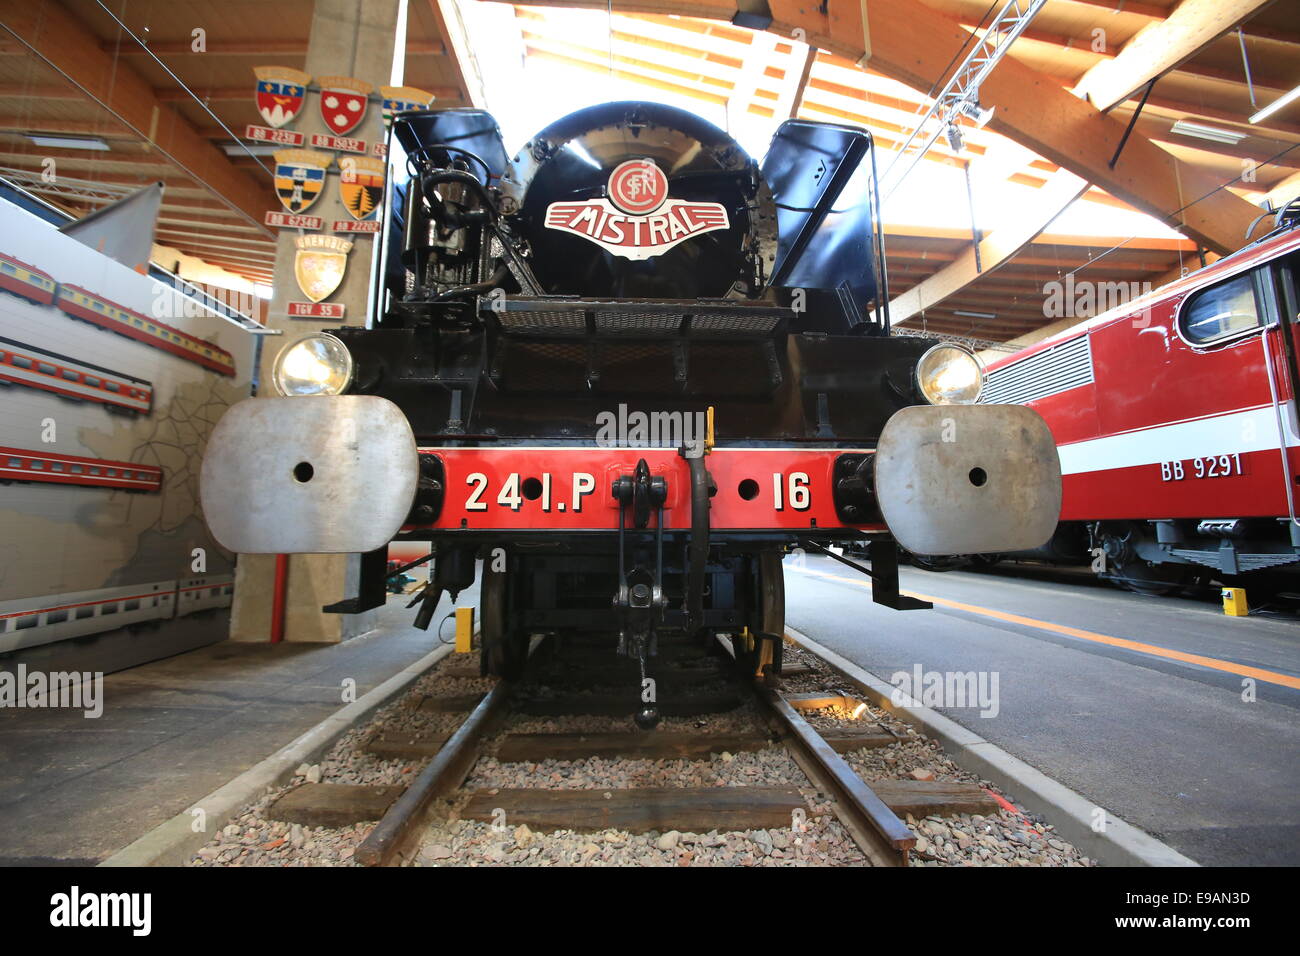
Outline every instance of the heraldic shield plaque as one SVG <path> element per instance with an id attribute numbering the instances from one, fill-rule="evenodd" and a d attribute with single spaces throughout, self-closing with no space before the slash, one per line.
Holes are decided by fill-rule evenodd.
<path id="1" fill-rule="evenodd" d="M 300 289 L 312 302 L 319 302 L 332 294 L 342 282 L 346 268 L 348 255 L 353 245 L 351 241 L 332 235 L 311 234 L 298 237 L 295 241 L 296 247 L 294 274 Z"/>

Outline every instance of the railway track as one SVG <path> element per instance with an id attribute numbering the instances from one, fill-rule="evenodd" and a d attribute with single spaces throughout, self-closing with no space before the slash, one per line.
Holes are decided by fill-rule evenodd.
<path id="1" fill-rule="evenodd" d="M 258 802 L 197 855 L 195 862 L 234 864 L 348 863 L 371 866 L 460 864 L 859 865 L 892 866 L 938 862 L 946 842 L 995 858 L 988 846 L 1006 838 L 1004 817 L 1016 817 L 1002 798 L 944 766 L 941 753 L 913 731 L 838 689 L 836 675 L 804 650 L 788 646 L 783 677 L 778 687 L 744 681 L 729 658 L 710 649 L 675 644 L 661 648 L 657 677 L 665 719 L 656 732 L 636 731 L 629 717 L 638 705 L 621 659 L 591 665 L 589 649 L 563 637 L 536 644 L 528 675 L 514 686 L 478 678 L 476 654 L 447 658 L 400 702 L 345 738 L 321 766 L 301 769 L 295 784 Z M 1080 861 L 1071 848 L 1060 851 L 1061 863 Z M 1023 824 L 1049 841 L 1052 836 L 1021 816 Z"/>

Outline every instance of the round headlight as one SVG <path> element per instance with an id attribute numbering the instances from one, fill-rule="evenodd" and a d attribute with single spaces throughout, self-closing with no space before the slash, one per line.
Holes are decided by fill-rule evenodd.
<path id="1" fill-rule="evenodd" d="M 982 365 L 976 355 L 959 345 L 945 343 L 936 345 L 923 354 L 917 365 L 916 374 L 919 387 L 926 400 L 934 405 L 955 404 L 973 404 L 978 401 L 983 389 L 984 375 Z"/>
<path id="2" fill-rule="evenodd" d="M 307 335 L 282 349 L 275 362 L 272 377 L 274 387 L 279 394 L 286 397 L 329 395 L 340 395 L 351 384 L 355 363 L 342 340 L 329 333 L 321 332 Z"/>

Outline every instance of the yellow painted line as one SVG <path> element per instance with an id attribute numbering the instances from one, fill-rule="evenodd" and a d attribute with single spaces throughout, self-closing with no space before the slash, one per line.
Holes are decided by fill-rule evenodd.
<path id="1" fill-rule="evenodd" d="M 1109 646 L 1135 651 L 1153 656 L 1192 664 L 1295 689 L 1300 689 L 1300 678 L 1280 673 L 1121 638 L 1114 637 L 1065 625 L 1061 625 L 992 609 L 928 595 L 903 591 L 907 595 L 941 605 L 1000 620 Z M 794 567 L 803 573 L 870 589 L 870 582 L 810 569 Z"/>

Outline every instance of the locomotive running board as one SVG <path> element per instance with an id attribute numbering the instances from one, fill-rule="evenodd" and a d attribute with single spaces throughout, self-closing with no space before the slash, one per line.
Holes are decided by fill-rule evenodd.
<path id="1" fill-rule="evenodd" d="M 949 555 L 1010 552 L 1039 547 L 1052 536 L 1059 519 L 1061 504 L 1061 467 L 1052 435 L 1042 417 L 1027 407 L 1015 405 L 908 406 L 891 417 L 882 432 L 875 457 L 874 486 L 881 512 L 893 536 L 908 551 L 922 555 Z"/>
<path id="2" fill-rule="evenodd" d="M 419 474 L 419 460 L 414 436 L 404 415 L 393 402 L 373 396 L 249 398 L 231 407 L 220 420 L 209 438 L 202 469 L 200 492 L 205 519 L 214 537 L 225 549 L 244 554 L 369 552 L 384 547 L 400 529 L 412 506 Z"/>

